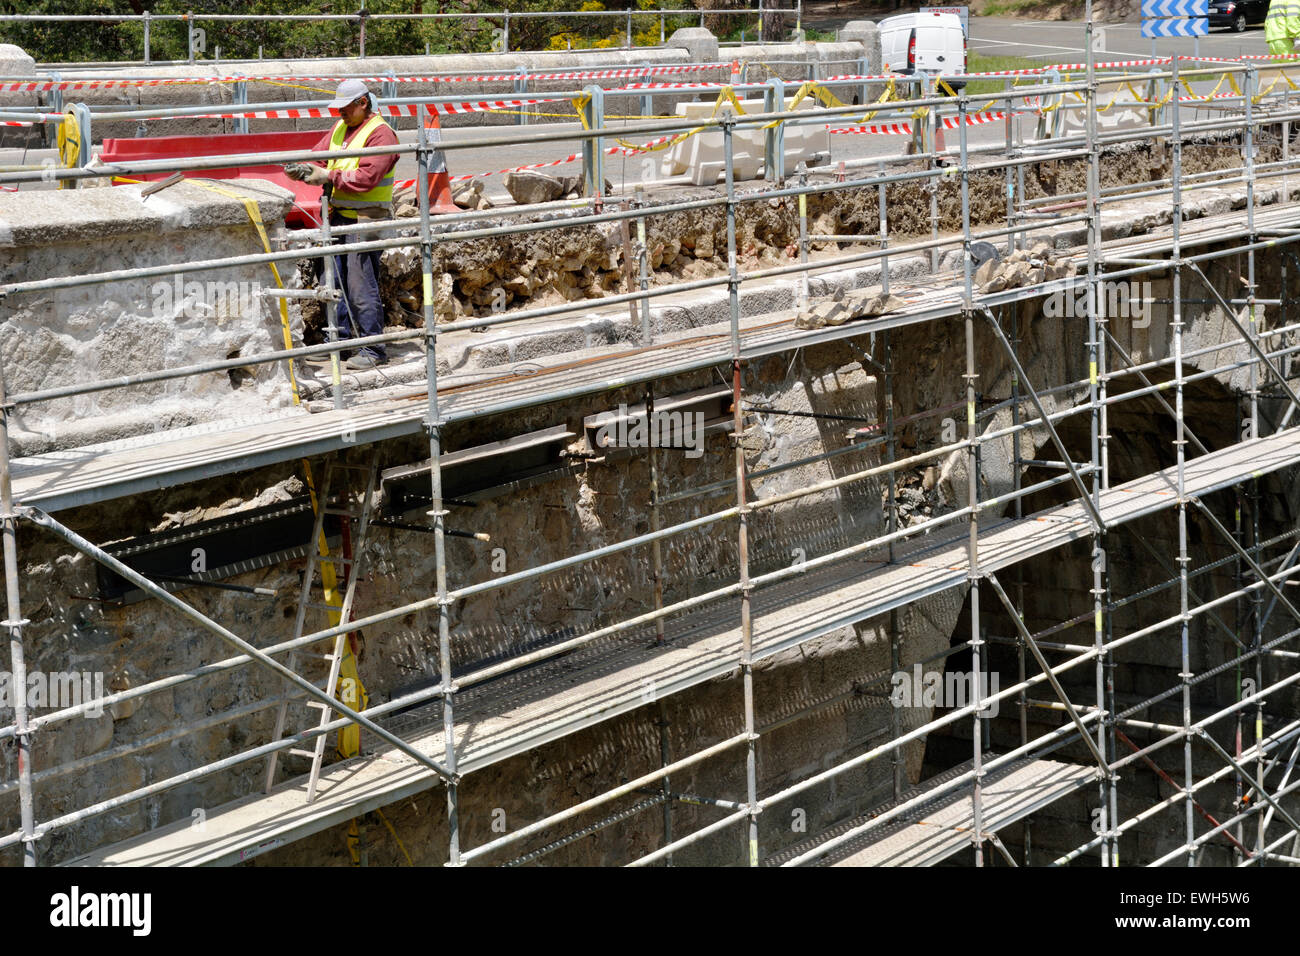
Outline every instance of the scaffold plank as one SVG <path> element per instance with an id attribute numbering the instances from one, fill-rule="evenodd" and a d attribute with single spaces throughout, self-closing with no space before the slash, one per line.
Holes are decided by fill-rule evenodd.
<path id="1" fill-rule="evenodd" d="M 426 410 L 420 394 L 374 401 L 346 409 L 288 415 L 280 412 L 261 420 L 223 426 L 219 430 L 189 429 L 16 459 L 12 465 L 15 502 L 52 511 L 115 499 L 190 482 L 418 433 Z M 506 412 L 699 370 L 731 360 L 730 333 L 680 333 L 648 348 L 614 349 L 585 363 L 540 369 L 525 375 L 508 374 L 439 391 L 440 410 L 446 423 Z M 963 306 L 959 273 L 946 272 L 895 284 L 894 292 L 908 303 L 900 312 L 830 328 L 799 330 L 793 328 L 793 310 L 742 319 L 741 357 L 751 359 L 844 338 L 959 315 Z M 1170 239 L 1161 233 L 1103 243 L 1102 255 L 1159 254 L 1168 250 Z M 1080 280 L 1067 278 L 1030 289 L 1015 289 L 976 297 L 979 304 L 991 307 L 1070 288 Z M 1186 223 L 1180 240 L 1184 248 L 1221 238 L 1224 223 L 1237 221 L 1229 214 Z M 1256 228 L 1289 223 L 1294 204 L 1260 212 Z M 623 313 L 623 308 L 592 305 L 593 312 Z"/>
<path id="2" fill-rule="evenodd" d="M 843 867 L 876 866 L 932 866 L 972 847 L 974 820 L 972 799 L 965 787 L 956 787 L 903 812 L 900 816 L 868 830 L 813 861 L 813 865 Z M 1097 779 L 1097 768 L 1044 759 L 1024 759 L 1001 766 L 982 776 L 981 795 L 982 830 L 994 834 Z M 875 808 L 872 812 L 839 824 L 816 836 L 767 859 L 763 865 L 777 866 L 794 859 L 906 802 L 940 790 L 972 769 L 973 763 L 968 761 L 903 793 L 898 799 Z"/>
<path id="3" fill-rule="evenodd" d="M 666 645 L 653 646 L 650 627 L 598 641 L 565 655 L 467 688 L 456 695 L 455 722 L 459 771 L 467 774 L 737 669 L 740 643 L 738 599 L 733 597 L 666 621 Z M 285 809 L 301 781 L 292 781 L 268 796 L 256 795 L 213 811 L 204 830 L 193 829 L 188 818 L 72 861 L 80 865 L 115 865 L 232 863 L 271 840 L 295 840 L 357 815 L 359 806 L 376 806 L 436 784 L 434 776 L 398 753 L 381 751 L 333 765 L 322 772 L 319 798 L 310 806 Z M 758 659 L 969 581 L 968 536 L 963 524 L 899 548 L 894 564 L 866 556 L 840 561 L 755 590 L 753 597 L 755 655 Z M 1078 503 L 1068 503 L 1019 519 L 1005 518 L 980 524 L 979 569 L 992 572 L 1088 535 L 1092 527 Z M 1300 461 L 1300 425 L 1270 437 L 1245 442 L 1186 463 L 1186 494 L 1202 494 Z M 1101 511 L 1108 523 L 1120 524 L 1176 504 L 1176 470 L 1167 469 L 1101 492 Z M 440 759 L 444 750 L 439 703 L 383 722 L 425 753 Z M 223 819 L 220 828 L 212 830 L 214 815 Z M 240 832 L 247 838 L 236 851 Z"/>

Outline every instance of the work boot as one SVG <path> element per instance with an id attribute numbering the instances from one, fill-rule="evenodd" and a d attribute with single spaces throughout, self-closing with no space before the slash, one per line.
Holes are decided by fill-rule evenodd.
<path id="1" fill-rule="evenodd" d="M 318 354 L 308 355 L 301 359 L 304 364 L 315 367 L 326 367 L 330 366 L 332 357 L 331 353 L 316 353 Z M 348 353 L 340 351 L 339 356 L 341 361 L 345 359 Z"/>
<path id="2" fill-rule="evenodd" d="M 350 370 L 368 370 L 387 363 L 386 356 L 378 355 L 365 351 L 361 351 L 346 361 L 346 368 Z"/>

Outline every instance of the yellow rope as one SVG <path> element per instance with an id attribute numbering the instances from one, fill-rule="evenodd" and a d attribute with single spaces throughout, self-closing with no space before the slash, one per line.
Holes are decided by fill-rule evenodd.
<path id="1" fill-rule="evenodd" d="M 254 82 L 269 85 L 301 89 L 313 92 L 329 94 L 332 98 L 337 91 L 333 90 L 313 87 L 299 84 L 275 81 L 267 79 L 254 79 L 246 82 Z"/>
<path id="2" fill-rule="evenodd" d="M 498 115 L 525 116 L 560 118 L 572 119 L 577 118 L 581 119 L 581 114 L 554 113 L 506 108 L 499 109 L 491 109 L 480 111 L 486 113 L 492 113 Z M 607 118 L 636 119 L 641 117 L 608 116 Z"/>
<path id="3" fill-rule="evenodd" d="M 194 179 L 186 180 L 201 188 L 238 200 L 243 204 L 247 214 L 259 237 L 265 253 L 272 252 L 268 236 L 261 218 L 258 204 L 256 200 L 219 186 Z M 283 343 L 287 351 L 293 348 L 288 312 L 287 299 L 280 298 L 279 305 Z M 300 405 L 300 397 L 292 358 L 288 359 L 290 383 L 294 405 Z M 275 262 L 269 264 L 277 287 L 283 289 L 284 284 Z"/>
<path id="4" fill-rule="evenodd" d="M 1211 92 L 1205 95 L 1199 95 L 1194 93 L 1187 79 L 1180 77 L 1181 83 L 1190 98 L 1198 101 L 1206 101 L 1216 96 L 1226 80 L 1230 82 L 1237 95 L 1241 95 L 1240 90 L 1237 85 L 1231 74 L 1224 74 Z"/>
<path id="5" fill-rule="evenodd" d="M 414 866 L 413 860 L 407 850 L 394 828 L 382 811 L 378 809 L 374 810 L 384 825 L 392 836 L 401 852 L 405 858 L 408 866 Z"/>
<path id="6" fill-rule="evenodd" d="M 357 658 L 345 636 L 339 674 L 339 689 L 352 686 L 354 700 L 344 701 L 358 711 L 368 708 L 369 695 L 360 677 Z M 209 182 L 187 179 L 193 185 L 242 202 L 266 254 L 272 252 L 257 200 Z M 321 582 L 326 604 L 338 609 L 327 613 L 331 628 L 341 624 L 342 599 L 335 565 L 327 561 L 320 564 Z M 360 754 L 360 726 L 350 724 L 338 730 L 336 752 L 346 758 Z M 304 470 L 305 481 L 314 513 L 318 513 L 322 504 L 318 498 L 309 460 L 303 458 L 301 462 Z M 279 299 L 283 339 L 286 349 L 293 349 L 286 299 Z M 357 846 L 359 835 L 357 819 L 350 821 L 347 843 L 355 865 L 359 860 Z M 292 396 L 295 406 L 302 404 L 292 360 L 288 358 Z M 329 557 L 329 547 L 323 527 L 316 545 L 321 557 Z M 277 287 L 285 288 L 277 267 L 273 261 L 270 265 Z M 335 376 L 338 381 L 338 362 L 332 362 Z M 140 182 L 121 178 L 126 182 Z"/>
<path id="7" fill-rule="evenodd" d="M 1263 90 L 1259 94 L 1252 98 L 1252 104 L 1257 104 L 1264 98 L 1269 95 L 1280 80 L 1285 80 L 1290 90 L 1294 91 L 1298 89 L 1296 84 L 1286 72 L 1279 72 L 1273 78 L 1267 89 Z"/>

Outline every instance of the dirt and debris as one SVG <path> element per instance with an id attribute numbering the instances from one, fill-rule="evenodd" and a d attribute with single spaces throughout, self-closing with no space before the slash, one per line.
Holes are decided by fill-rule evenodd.
<path id="1" fill-rule="evenodd" d="M 1045 281 L 1072 277 L 1076 270 L 1075 263 L 1068 259 L 1058 258 L 1054 249 L 1043 242 L 1032 249 L 1017 249 L 1004 259 L 991 258 L 983 263 L 975 273 L 974 282 L 982 293 L 994 293 L 1007 289 L 1040 284 Z"/>
<path id="2" fill-rule="evenodd" d="M 841 325 L 850 320 L 874 317 L 902 309 L 904 305 L 903 300 L 887 293 L 870 290 L 860 290 L 848 292 L 838 288 L 831 296 L 800 311 L 795 320 L 795 327 L 799 329 L 810 329 Z"/>
<path id="3" fill-rule="evenodd" d="M 474 179 L 469 182 L 460 184 L 452 190 L 452 200 L 459 208 L 479 211 L 493 208 L 494 204 L 484 193 L 484 185 L 482 180 Z"/>
<path id="4" fill-rule="evenodd" d="M 899 473 L 895 489 L 895 498 L 899 527 L 907 527 L 914 523 L 926 520 L 949 509 L 951 505 L 945 501 L 938 483 L 939 468 L 932 466 Z M 882 488 L 882 508 L 888 509 L 887 489 Z"/>

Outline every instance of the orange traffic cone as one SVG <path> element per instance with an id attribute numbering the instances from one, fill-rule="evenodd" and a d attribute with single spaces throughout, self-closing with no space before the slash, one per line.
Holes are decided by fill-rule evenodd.
<path id="1" fill-rule="evenodd" d="M 735 86 L 741 84 L 741 69 L 738 60 L 733 60 L 731 63 L 730 85 Z"/>
<path id="2" fill-rule="evenodd" d="M 428 196 L 430 203 L 430 211 L 435 214 L 461 212 L 452 199 L 449 175 L 443 151 L 435 148 L 431 161 L 431 171 L 428 177 Z M 426 141 L 431 144 L 438 144 L 441 139 L 441 129 L 436 108 L 429 103 L 425 123 Z"/>

